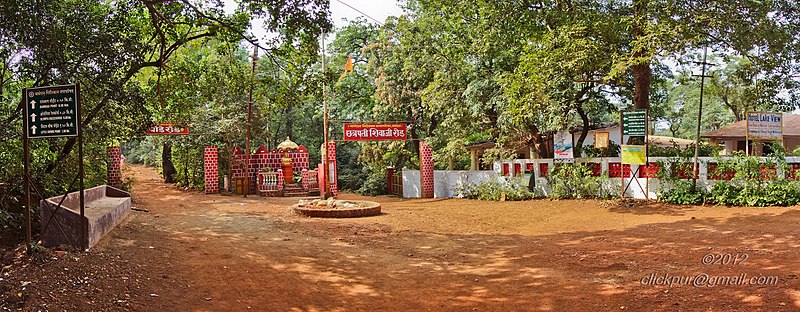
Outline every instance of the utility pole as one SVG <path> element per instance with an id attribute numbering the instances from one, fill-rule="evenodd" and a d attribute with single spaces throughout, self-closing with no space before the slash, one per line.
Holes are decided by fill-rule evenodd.
<path id="1" fill-rule="evenodd" d="M 692 191 L 696 190 L 697 179 L 699 174 L 698 170 L 699 166 L 699 153 L 700 135 L 700 131 L 702 119 L 703 98 L 704 88 L 704 82 L 706 77 L 713 77 L 706 74 L 706 66 L 710 66 L 715 64 L 707 63 L 707 46 L 704 50 L 703 58 L 703 62 L 694 62 L 697 64 L 702 65 L 701 75 L 692 75 L 701 78 L 701 85 L 699 105 L 696 131 L 695 150 L 693 166 L 693 176 Z"/>
<path id="2" fill-rule="evenodd" d="M 255 84 L 255 79 L 251 79 L 253 80 L 249 91 L 248 106 L 247 121 L 246 144 L 245 156 L 246 160 L 244 167 L 245 176 L 244 197 L 247 198 L 247 195 L 250 191 L 250 182 L 251 138 L 251 128 L 252 110 L 253 84 Z M 255 77 L 254 71 L 255 71 L 256 62 L 258 58 L 258 47 L 254 45 L 254 50 L 251 68 L 251 78 Z"/>
<path id="3" fill-rule="evenodd" d="M 330 180 L 329 155 L 328 151 L 329 145 L 329 118 L 327 100 L 327 94 L 325 80 L 326 65 L 325 42 L 326 35 L 323 31 L 321 42 L 322 52 L 322 68 L 323 78 L 322 82 L 323 104 L 323 126 L 324 142 L 322 151 L 324 151 L 323 156 L 324 183 L 323 188 L 320 192 L 320 195 L 322 199 L 328 198 L 330 187 Z"/>

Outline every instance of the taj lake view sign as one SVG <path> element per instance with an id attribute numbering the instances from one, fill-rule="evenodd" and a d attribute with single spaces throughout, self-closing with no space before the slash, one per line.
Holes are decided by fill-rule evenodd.
<path id="1" fill-rule="evenodd" d="M 78 90 L 77 85 L 71 85 L 51 86 L 25 89 L 23 92 L 25 107 L 25 116 L 26 122 L 25 126 L 26 138 L 69 137 L 78 135 Z"/>

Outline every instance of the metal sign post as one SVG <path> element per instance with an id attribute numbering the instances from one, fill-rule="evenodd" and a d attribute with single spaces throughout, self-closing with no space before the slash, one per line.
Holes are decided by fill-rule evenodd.
<path id="1" fill-rule="evenodd" d="M 86 238 L 86 230 L 87 226 L 85 218 L 83 149 L 80 109 L 81 105 L 79 84 L 64 85 L 29 88 L 23 89 L 22 95 L 24 104 L 23 115 L 23 162 L 25 178 L 26 207 L 25 211 L 26 223 L 26 238 L 28 243 L 32 242 L 31 189 L 33 183 L 30 172 L 30 139 L 64 137 L 77 137 L 78 143 L 79 162 L 78 175 L 80 194 L 79 198 L 81 222 L 81 235 Z M 79 243 L 81 250 L 85 250 L 86 243 L 83 238 Z"/>
<path id="2" fill-rule="evenodd" d="M 81 119 L 80 106 L 81 108 L 81 98 L 79 85 L 75 85 L 76 103 L 77 120 L 76 125 L 77 125 L 79 162 L 79 188 L 80 190 L 79 199 L 81 222 L 81 230 L 82 236 L 79 244 L 82 251 L 86 250 L 88 245 L 88 221 L 85 217 L 85 196 L 84 191 L 85 187 L 84 182 L 84 165 L 83 142 L 83 131 L 80 125 Z"/>
<path id="3" fill-rule="evenodd" d="M 647 142 L 649 138 L 648 111 L 647 109 L 634 109 L 636 110 L 620 111 L 620 121 L 621 125 L 620 134 L 621 143 L 623 143 L 621 147 L 621 160 L 620 165 L 621 175 L 621 197 L 625 198 L 625 193 L 634 180 L 649 199 L 649 190 L 643 189 L 636 176 L 641 170 L 642 160 L 647 167 L 648 163 Z M 637 149 L 641 147 L 637 146 L 626 146 L 624 136 L 635 136 L 644 138 L 644 145 L 640 148 L 644 148 L 644 155 L 643 159 L 632 162 L 626 162 L 626 148 L 631 149 Z M 630 180 L 626 186 L 623 167 L 626 163 L 638 165 L 636 170 L 632 172 Z M 648 169 L 649 176 L 649 166 Z"/>
<path id="4" fill-rule="evenodd" d="M 31 183 L 30 178 L 29 143 L 28 132 L 24 130 L 28 127 L 27 118 L 23 118 L 23 156 L 24 178 L 25 202 L 25 208 L 24 213 L 26 228 L 26 246 L 32 241 L 31 206 L 30 187 Z"/>
<path id="5" fill-rule="evenodd" d="M 646 200 L 649 200 L 649 180 L 652 169 L 649 166 L 649 153 L 648 148 L 650 132 L 649 121 L 649 109 L 647 109 L 645 114 L 646 132 L 644 146 L 645 144 L 645 168 L 647 171 L 645 177 L 645 196 Z"/>

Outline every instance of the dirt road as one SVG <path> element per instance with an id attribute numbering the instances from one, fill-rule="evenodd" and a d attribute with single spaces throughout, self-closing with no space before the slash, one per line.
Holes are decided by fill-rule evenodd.
<path id="1" fill-rule="evenodd" d="M 800 207 L 768 208 L 686 207 L 631 201 L 538 201 L 497 203 L 454 199 L 405 200 L 391 197 L 370 198 L 383 204 L 384 215 L 357 219 L 311 219 L 294 215 L 288 207 L 298 199 L 208 195 L 180 190 L 161 183 L 152 168 L 132 167 L 131 173 L 135 176 L 134 205 L 150 212 L 136 212 L 90 253 L 47 256 L 46 260 L 15 264 L 5 270 L 0 289 L 3 310 L 97 311 L 118 310 L 225 311 L 645 311 L 800 311 L 799 242 Z"/>

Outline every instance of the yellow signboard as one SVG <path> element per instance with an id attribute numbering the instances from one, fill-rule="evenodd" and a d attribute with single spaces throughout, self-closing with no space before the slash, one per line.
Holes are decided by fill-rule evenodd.
<path id="1" fill-rule="evenodd" d="M 595 135 L 595 148 L 600 149 L 609 147 L 609 132 L 596 132 Z"/>
<path id="2" fill-rule="evenodd" d="M 646 146 L 642 145 L 622 145 L 622 157 L 621 161 L 623 164 L 627 164 L 642 165 L 646 164 Z"/>

